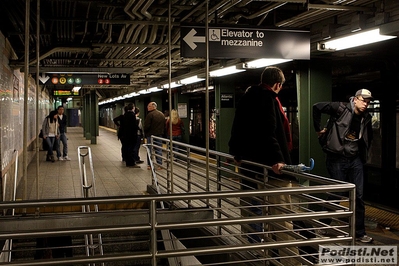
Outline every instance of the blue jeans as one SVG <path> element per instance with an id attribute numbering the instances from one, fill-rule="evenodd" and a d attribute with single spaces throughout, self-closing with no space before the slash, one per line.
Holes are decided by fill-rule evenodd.
<path id="1" fill-rule="evenodd" d="M 133 157 L 135 161 L 135 162 L 140 161 L 139 151 L 141 143 L 142 137 L 141 135 L 138 135 L 137 138 L 135 145 L 133 149 Z"/>
<path id="2" fill-rule="evenodd" d="M 52 156 L 53 154 L 53 148 L 55 143 L 56 137 L 49 137 L 47 136 L 45 140 L 47 144 L 48 149 L 47 150 L 47 156 Z"/>
<path id="3" fill-rule="evenodd" d="M 327 169 L 329 173 L 331 178 L 337 180 L 352 183 L 356 185 L 355 214 L 355 219 L 356 237 L 361 237 L 366 234 L 365 229 L 365 205 L 363 199 L 364 176 L 363 169 L 363 164 L 358 156 L 354 158 L 348 158 L 343 156 L 339 156 L 332 154 L 327 154 L 326 163 Z"/>
<path id="4" fill-rule="evenodd" d="M 158 147 L 154 147 L 152 148 L 155 150 L 156 158 L 156 162 L 160 165 L 162 165 L 162 149 L 160 148 L 158 148 L 162 146 L 162 141 L 161 141 L 157 139 L 153 139 L 153 145 Z M 147 154 L 147 164 L 150 165 L 150 154 Z M 151 137 L 146 137 L 147 143 L 147 144 L 151 144 Z"/>
<path id="5" fill-rule="evenodd" d="M 181 142 L 182 140 L 182 136 L 180 135 L 176 136 L 172 136 L 172 140 L 174 141 Z M 179 148 L 177 148 L 177 146 L 174 142 L 173 145 L 173 153 L 179 152 Z M 176 155 L 172 156 L 175 158 L 176 158 Z M 170 138 L 169 135 L 168 138 Z"/>
<path id="6" fill-rule="evenodd" d="M 248 205 L 252 206 L 246 209 L 250 212 L 248 213 L 243 212 L 242 214 L 244 217 L 253 216 L 262 216 L 263 212 L 261 207 L 256 207 L 262 204 L 259 200 L 254 197 L 245 198 L 241 198 L 241 205 L 248 206 Z M 263 225 L 260 223 L 248 224 L 252 229 L 252 234 L 248 237 L 248 241 L 251 243 L 261 242 L 263 229 Z M 246 164 L 242 164 L 243 169 L 241 169 L 241 173 L 246 176 L 251 178 L 256 179 L 256 175 L 253 171 L 257 172 L 261 172 L 262 170 L 261 168 L 251 165 Z M 241 188 L 243 190 L 257 190 L 259 185 L 246 179 L 243 178 Z M 249 233 L 245 230 L 244 231 L 245 233 Z M 257 231 L 261 234 L 256 234 Z"/>
<path id="7" fill-rule="evenodd" d="M 61 157 L 60 144 L 62 141 L 63 147 L 63 152 L 62 157 L 66 157 L 68 154 L 68 149 L 67 138 L 65 133 L 61 133 L 59 138 L 55 141 L 57 141 L 57 147 L 56 149 L 57 153 L 57 157 Z"/>

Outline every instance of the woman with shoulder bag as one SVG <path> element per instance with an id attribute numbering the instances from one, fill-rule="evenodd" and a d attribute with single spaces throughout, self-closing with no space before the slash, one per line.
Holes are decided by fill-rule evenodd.
<path id="1" fill-rule="evenodd" d="M 46 140 L 47 146 L 47 152 L 46 161 L 50 161 L 53 162 L 55 161 L 53 153 L 53 150 L 56 138 L 59 138 L 59 134 L 58 115 L 58 110 L 53 110 L 55 111 L 51 111 L 49 115 L 44 119 L 42 126 L 43 138 L 45 142 Z"/>
<path id="2" fill-rule="evenodd" d="M 167 118 L 166 123 L 166 134 L 169 139 L 170 137 L 170 121 L 171 119 L 172 127 L 172 140 L 175 141 L 182 142 L 182 137 L 184 133 L 184 124 L 182 120 L 181 120 L 177 111 L 178 110 L 172 109 L 169 118 Z M 179 152 L 178 147 L 177 149 L 176 144 L 174 144 L 173 152 Z"/>

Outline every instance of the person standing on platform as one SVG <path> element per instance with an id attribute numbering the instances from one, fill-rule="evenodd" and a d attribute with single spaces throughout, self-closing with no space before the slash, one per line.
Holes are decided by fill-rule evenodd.
<path id="1" fill-rule="evenodd" d="M 145 162 L 140 159 L 139 150 L 140 152 L 140 147 L 142 140 L 143 136 L 143 132 L 142 119 L 139 117 L 140 113 L 140 109 L 137 107 L 134 108 L 134 114 L 135 112 L 138 127 L 137 134 L 137 140 L 134 149 L 134 159 L 137 165 Z"/>
<path id="2" fill-rule="evenodd" d="M 151 144 L 151 136 L 163 137 L 165 129 L 165 117 L 163 113 L 157 109 L 157 102 L 150 102 L 147 106 L 148 113 L 145 119 L 144 126 L 144 132 L 146 139 L 147 144 Z M 162 141 L 154 139 L 154 143 L 155 147 L 156 159 L 157 164 L 162 166 L 162 149 L 160 148 L 162 145 Z M 150 162 L 151 158 L 147 155 L 147 165 L 148 163 L 147 169 L 151 171 Z M 157 169 L 162 169 L 158 165 Z"/>
<path id="3" fill-rule="evenodd" d="M 50 113 L 44 120 L 42 126 L 43 138 L 47 145 L 47 152 L 46 161 L 56 162 L 55 161 L 53 151 L 56 141 L 59 137 L 60 132 L 59 134 L 58 114 L 58 110 L 54 110 L 50 112 Z"/>
<path id="4" fill-rule="evenodd" d="M 247 164 L 240 163 L 243 160 L 249 161 L 271 166 L 273 171 L 278 178 L 269 178 L 268 184 L 278 187 L 291 187 L 297 185 L 297 181 L 293 177 L 282 175 L 281 170 L 287 164 L 291 164 L 290 151 L 292 147 L 292 139 L 289 121 L 278 98 L 278 94 L 281 90 L 285 81 L 285 76 L 280 68 L 274 66 L 270 66 L 265 68 L 261 75 L 261 84 L 249 87 L 240 100 L 236 109 L 231 132 L 231 137 L 229 141 L 229 153 L 234 156 L 235 163 L 243 167 L 241 173 L 250 179 L 242 179 L 241 186 L 243 190 L 256 190 L 265 188 L 263 186 L 251 181 L 256 180 L 263 184 L 264 180 L 263 168 Z M 252 197 L 248 198 L 241 198 L 241 205 L 250 205 L 249 209 L 250 213 L 243 211 L 243 216 L 262 216 L 262 208 L 256 206 L 262 203 Z M 243 232 L 249 231 L 248 238 L 249 242 L 262 242 L 264 228 L 261 223 L 248 225 L 253 229 L 248 231 L 244 226 Z M 279 195 L 270 197 L 268 201 L 272 204 L 284 204 L 287 208 L 291 208 L 291 195 Z M 286 233 L 275 233 L 276 237 L 281 240 L 294 240 L 293 237 Z M 298 265 L 297 260 L 288 258 L 279 260 L 283 264 Z M 293 223 L 289 221 L 284 221 L 279 223 L 289 230 L 293 231 Z M 269 207 L 270 214 L 283 214 L 276 207 Z M 297 247 L 290 247 L 292 253 L 299 254 Z M 280 256 L 291 255 L 283 250 L 279 250 Z M 250 138 L 256 142 L 250 145 L 246 140 Z"/>
<path id="5" fill-rule="evenodd" d="M 361 242 L 365 243 L 369 243 L 373 241 L 372 237 L 367 236 L 365 229 L 365 205 L 363 199 L 364 171 L 364 164 L 367 162 L 369 149 L 373 138 L 372 123 L 372 118 L 367 109 L 368 106 L 373 98 L 371 92 L 366 89 L 361 89 L 356 92 L 355 96 L 350 97 L 349 103 L 345 104 L 341 102 L 320 102 L 313 105 L 313 121 L 315 130 L 319 138 L 326 138 L 323 149 L 326 154 L 326 166 L 331 178 L 338 180 L 352 183 L 356 185 L 355 220 L 356 239 Z M 321 129 L 321 117 L 322 113 L 330 115 L 330 119 L 326 128 Z M 330 223 L 331 219 L 324 222 Z"/>
<path id="6" fill-rule="evenodd" d="M 184 124 L 182 120 L 181 120 L 177 111 L 178 110 L 172 109 L 171 112 L 170 118 L 166 118 L 166 134 L 167 138 L 170 138 L 170 121 L 172 124 L 172 140 L 175 141 L 181 142 L 182 141 L 182 137 L 184 133 Z M 174 147 L 173 151 L 176 152 L 178 151 L 174 143 Z"/>
<path id="7" fill-rule="evenodd" d="M 124 115 L 121 121 L 120 126 L 123 130 L 120 137 L 122 141 L 124 149 L 124 154 L 123 154 L 127 167 L 134 168 L 139 168 L 135 161 L 134 156 L 134 148 L 137 141 L 137 136 L 138 126 L 135 113 L 134 112 L 134 105 L 130 103 L 127 107 L 127 111 Z"/>
<path id="8" fill-rule="evenodd" d="M 67 161 L 72 160 L 68 156 L 68 146 L 67 142 L 68 140 L 66 135 L 67 121 L 67 117 L 64 113 L 64 107 L 60 105 L 57 109 L 58 113 L 58 119 L 60 135 L 58 139 L 56 140 L 57 142 L 57 150 L 56 148 L 58 160 L 61 161 L 65 160 Z M 63 146 L 63 151 L 61 155 L 61 145 L 60 147 L 61 141 Z"/>
<path id="9" fill-rule="evenodd" d="M 123 142 L 121 138 L 121 136 L 123 132 L 123 128 L 121 128 L 121 121 L 126 113 L 127 111 L 127 106 L 125 106 L 124 109 L 124 114 L 122 114 L 114 118 L 113 121 L 118 128 L 117 129 L 117 136 L 119 141 L 120 139 L 121 145 L 121 150 L 122 162 L 126 161 L 125 160 L 124 155 L 124 147 Z"/>

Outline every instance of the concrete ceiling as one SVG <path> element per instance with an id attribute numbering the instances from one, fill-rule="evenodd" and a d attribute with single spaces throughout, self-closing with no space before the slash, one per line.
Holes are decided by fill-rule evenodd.
<path id="1" fill-rule="evenodd" d="M 349 33 L 354 23 L 358 23 L 361 15 L 361 27 L 371 27 L 394 21 L 399 19 L 399 0 L 275 0 L 271 1 L 259 0 L 225 0 L 209 1 L 207 14 L 205 1 L 197 0 L 172 0 L 169 14 L 169 0 L 41 0 L 39 20 L 40 30 L 40 73 L 57 72 L 92 73 L 99 72 L 130 74 L 130 85 L 106 86 L 94 86 L 99 92 L 102 98 L 107 98 L 152 87 L 168 81 L 169 73 L 168 48 L 168 33 L 171 40 L 171 62 L 170 69 L 172 78 L 188 75 L 204 69 L 205 58 L 183 58 L 180 53 L 180 24 L 204 25 L 206 21 L 211 24 L 268 28 L 309 30 L 311 38 L 311 58 L 319 57 L 324 58 L 330 57 L 340 60 L 348 56 L 344 54 L 329 55 L 316 49 L 316 43 L 328 34 L 335 36 Z M 0 5 L 0 29 L 11 44 L 15 52 L 15 58 L 9 64 L 15 68 L 23 68 L 25 57 L 25 30 L 26 0 L 1 0 Z M 36 72 L 37 12 L 37 1 L 33 0 L 30 5 L 30 47 L 29 51 L 30 73 Z M 220 60 L 210 59 L 209 66 L 214 67 L 221 64 Z M 245 58 L 226 60 L 223 64 L 242 62 Z M 370 56 L 368 51 L 357 51 L 357 56 Z"/>

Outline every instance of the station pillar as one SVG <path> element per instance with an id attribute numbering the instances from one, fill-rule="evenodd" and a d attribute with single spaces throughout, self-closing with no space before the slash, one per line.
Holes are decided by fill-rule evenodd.
<path id="1" fill-rule="evenodd" d="M 308 164 L 310 158 L 313 158 L 315 162 L 315 166 L 312 173 L 317 175 L 328 176 L 325 164 L 325 155 L 318 142 L 318 138 L 313 126 L 313 121 L 312 108 L 314 103 L 321 102 L 328 102 L 332 100 L 332 88 L 331 65 L 330 61 L 313 59 L 310 61 L 305 61 L 300 64 L 300 67 L 296 73 L 297 92 L 298 102 L 299 135 L 299 161 L 305 164 Z M 325 116 L 321 123 L 326 123 L 327 118 Z"/>
<path id="2" fill-rule="evenodd" d="M 83 126 L 84 136 L 86 139 L 91 141 L 91 144 L 97 144 L 97 138 L 96 138 L 99 134 L 99 122 L 98 101 L 98 97 L 95 90 L 93 89 L 88 92 L 88 93 L 84 95 L 84 103 Z"/>
<path id="3" fill-rule="evenodd" d="M 216 141 L 215 146 L 217 151 L 228 153 L 229 149 L 228 143 L 230 139 L 231 128 L 234 119 L 235 111 L 235 82 L 233 78 L 229 77 L 230 78 L 221 78 L 215 81 L 215 98 L 216 120 Z"/>

